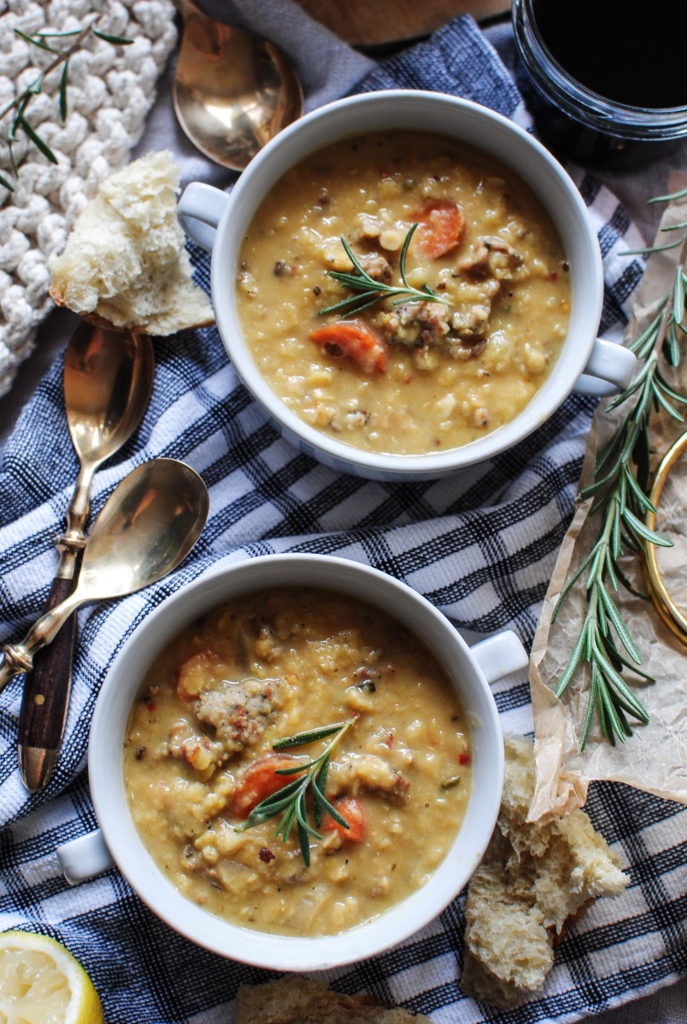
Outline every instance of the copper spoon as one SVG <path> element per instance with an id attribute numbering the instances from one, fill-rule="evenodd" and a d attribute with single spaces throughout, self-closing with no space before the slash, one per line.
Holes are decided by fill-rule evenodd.
<path id="1" fill-rule="evenodd" d="M 235 170 L 243 170 L 259 149 L 283 128 L 302 115 L 303 98 L 300 84 L 288 60 L 276 46 L 246 31 L 226 25 L 207 16 L 190 0 L 174 0 L 185 21 L 173 87 L 174 107 L 179 124 L 191 142 L 209 159 Z"/>
<path id="2" fill-rule="evenodd" d="M 177 566 L 192 548 L 202 531 L 206 521 L 209 505 L 208 490 L 201 477 L 185 463 L 169 458 L 149 460 L 130 472 L 113 491 L 94 523 L 84 548 L 82 565 L 77 586 L 69 596 L 37 620 L 20 644 L 8 644 L 3 647 L 5 657 L 0 667 L 0 690 L 16 674 L 29 671 L 36 653 L 54 639 L 62 625 L 77 608 L 84 604 L 128 595 L 159 580 Z"/>
<path id="3" fill-rule="evenodd" d="M 48 611 L 68 596 L 74 588 L 86 538 L 84 528 L 89 514 L 91 482 L 95 471 L 125 443 L 139 423 L 147 407 L 153 383 L 154 361 L 152 342 L 148 336 L 102 329 L 81 321 L 73 333 L 65 352 L 64 373 L 64 398 L 69 430 L 80 464 L 76 485 L 67 511 L 67 530 L 56 542 L 60 555 L 57 569 L 44 611 Z M 70 616 L 49 649 L 39 653 L 24 685 L 19 725 L 19 758 L 23 782 L 31 792 L 42 788 L 50 777 L 56 761 L 68 708 L 71 685 L 71 670 L 76 631 L 76 617 Z"/>

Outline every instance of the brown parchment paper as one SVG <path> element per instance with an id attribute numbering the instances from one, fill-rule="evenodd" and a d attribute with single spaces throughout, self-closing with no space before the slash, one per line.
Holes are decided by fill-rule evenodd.
<path id="1" fill-rule="evenodd" d="M 550 813 L 563 814 L 584 804 L 590 780 L 616 780 L 669 799 L 687 803 L 687 649 L 664 624 L 651 603 L 622 590 L 614 598 L 642 654 L 642 668 L 657 680 L 653 685 L 630 673 L 624 674 L 650 714 L 649 725 L 632 724 L 634 735 L 613 748 L 601 735 L 596 716 L 584 752 L 578 750 L 589 685 L 588 672 L 578 672 L 560 701 L 553 694 L 575 644 L 586 609 L 584 583 L 581 578 L 564 600 L 554 624 L 550 621 L 565 583 L 583 561 L 598 537 L 599 515 L 590 516 L 590 501 L 578 504 L 574 518 L 562 544 L 535 635 L 530 664 L 530 679 L 535 728 L 535 790 L 529 814 L 531 821 Z M 655 528 L 674 542 L 674 548 L 657 548 L 658 564 L 669 591 L 681 609 L 687 613 L 687 455 L 674 466 L 661 497 Z M 626 340 L 650 322 L 673 280 L 677 263 L 684 257 L 683 246 L 651 255 L 635 301 Z M 606 410 L 608 402 L 602 399 L 594 416 L 580 482 L 580 489 L 593 481 L 596 454 L 624 414 L 623 407 L 609 414 Z M 652 471 L 675 439 L 687 429 L 662 411 L 653 415 L 651 427 Z M 687 196 L 668 205 L 661 222 L 663 228 L 687 220 Z M 635 588 L 647 592 L 638 557 L 623 558 L 623 569 Z M 667 379 L 687 389 L 687 367 L 674 372 L 661 362 Z M 687 175 L 672 175 L 670 193 L 687 186 Z M 664 245 L 681 234 L 659 231 L 656 244 Z"/>

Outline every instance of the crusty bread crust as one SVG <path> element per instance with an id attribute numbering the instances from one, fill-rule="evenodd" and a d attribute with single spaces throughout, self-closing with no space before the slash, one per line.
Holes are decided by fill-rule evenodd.
<path id="1" fill-rule="evenodd" d="M 461 984 L 462 990 L 484 1002 L 508 1008 L 518 1005 L 527 996 L 541 988 L 554 962 L 554 947 L 599 896 L 620 894 L 628 883 L 617 858 L 583 811 L 577 810 L 560 819 L 537 822 L 526 821 L 534 786 L 532 744 L 522 737 L 506 737 L 506 774 L 500 814 L 488 850 L 469 884 L 466 906 L 465 961 Z"/>
<path id="2" fill-rule="evenodd" d="M 177 214 L 176 196 L 179 184 L 179 172 L 169 152 L 163 151 L 145 156 L 105 179 L 95 197 L 78 218 L 62 253 L 49 261 L 51 276 L 50 294 L 57 305 L 67 307 L 97 325 L 125 330 L 135 328 L 153 335 L 169 335 L 182 329 L 214 323 L 213 311 L 205 292 L 193 283 L 191 266 Z"/>
<path id="3" fill-rule="evenodd" d="M 351 996 L 333 991 L 323 982 L 304 976 L 289 975 L 274 981 L 254 986 L 242 985 L 238 991 L 235 1024 L 432 1024 L 426 1016 L 413 1014 L 402 1008 L 386 1008 L 365 995 Z"/>

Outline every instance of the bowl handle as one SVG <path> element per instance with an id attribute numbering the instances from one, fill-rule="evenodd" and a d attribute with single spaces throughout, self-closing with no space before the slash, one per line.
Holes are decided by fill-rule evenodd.
<path id="1" fill-rule="evenodd" d="M 229 195 L 216 187 L 200 182 L 191 182 L 185 189 L 178 203 L 178 216 L 183 229 L 189 238 L 208 251 L 212 251 L 216 235 L 216 229 L 229 200 Z"/>
<path id="2" fill-rule="evenodd" d="M 616 394 L 628 386 L 638 367 L 637 358 L 630 350 L 617 343 L 598 338 L 594 342 L 591 355 L 583 373 L 578 379 L 574 387 L 575 393 L 598 396 L 607 396 Z"/>
<path id="3" fill-rule="evenodd" d="M 100 828 L 58 847 L 56 852 L 63 873 L 66 879 L 72 886 L 107 871 L 114 866 L 114 862 L 105 843 Z"/>
<path id="4" fill-rule="evenodd" d="M 508 630 L 490 637 L 471 646 L 470 650 L 490 685 L 513 672 L 527 667 L 529 663 L 529 656 L 516 634 L 512 631 Z"/>

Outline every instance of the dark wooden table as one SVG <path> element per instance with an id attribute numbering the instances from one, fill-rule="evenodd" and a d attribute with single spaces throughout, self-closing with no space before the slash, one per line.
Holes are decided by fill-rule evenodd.
<path id="1" fill-rule="evenodd" d="M 479 21 L 489 20 L 510 10 L 510 0 L 343 0 L 296 0 L 314 18 L 340 37 L 355 46 L 372 47 L 404 42 L 427 34 L 458 15 L 470 13 Z"/>

